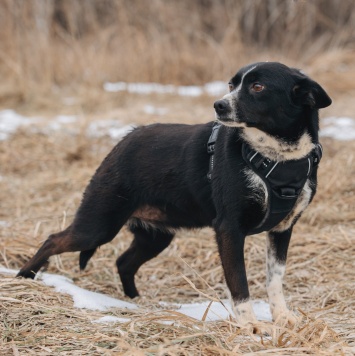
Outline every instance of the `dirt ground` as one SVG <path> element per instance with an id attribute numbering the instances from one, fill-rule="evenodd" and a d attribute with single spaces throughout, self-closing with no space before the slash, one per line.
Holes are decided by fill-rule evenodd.
<path id="1" fill-rule="evenodd" d="M 210 298 L 227 298 L 226 288 L 212 230 L 181 231 L 170 247 L 157 258 L 144 265 L 137 275 L 137 285 L 142 295 L 137 301 L 143 310 L 129 311 L 115 309 L 108 312 L 97 312 L 74 308 L 72 299 L 68 295 L 59 294 L 39 281 L 31 281 L 0 275 L 0 354 L 5 355 L 51 354 L 70 355 L 220 355 L 250 354 L 290 355 L 311 354 L 328 355 L 355 354 L 355 143 L 323 139 L 324 153 L 319 172 L 319 188 L 316 198 L 295 227 L 290 249 L 285 280 L 285 293 L 288 304 L 304 318 L 292 329 L 279 325 L 269 325 L 273 331 L 270 337 L 261 339 L 237 327 L 233 320 L 214 322 L 200 322 L 174 312 L 161 314 L 158 301 L 181 303 L 201 301 Z M 115 119 L 125 123 L 143 124 L 157 122 L 199 123 L 213 120 L 213 98 L 205 96 L 196 98 L 167 95 L 136 95 L 124 93 L 101 94 L 100 105 L 94 110 L 84 110 L 80 104 L 68 107 L 59 103 L 55 109 L 42 108 L 38 113 L 49 121 L 53 115 L 72 112 L 80 117 L 74 125 L 78 132 L 74 134 L 59 130 L 48 135 L 28 127 L 21 129 L 7 140 L 0 142 L 0 220 L 5 222 L 0 226 L 0 266 L 17 269 L 33 254 L 50 233 L 58 231 L 69 223 L 79 204 L 83 190 L 100 162 L 116 143 L 109 137 L 89 137 L 84 133 L 93 120 Z M 132 238 L 124 228 L 112 242 L 102 247 L 90 262 L 86 271 L 79 273 L 77 253 L 69 253 L 52 258 L 48 271 L 65 275 L 73 279 L 78 286 L 126 300 L 115 269 L 115 260 L 125 249 Z M 265 237 L 261 234 L 247 238 L 246 253 L 247 271 L 252 298 L 266 300 L 265 281 Z M 335 103 L 322 113 L 321 117 L 352 115 L 355 109 L 353 93 L 334 89 Z M 91 322 L 104 315 L 125 316 L 132 321 L 116 324 L 95 324 Z M 146 113 L 146 105 L 165 109 L 164 115 Z M 38 115 L 36 110 L 20 107 L 20 112 L 30 115 Z M 173 318 L 175 322 L 170 326 L 161 322 Z M 331 81 L 331 73 L 323 79 Z"/>

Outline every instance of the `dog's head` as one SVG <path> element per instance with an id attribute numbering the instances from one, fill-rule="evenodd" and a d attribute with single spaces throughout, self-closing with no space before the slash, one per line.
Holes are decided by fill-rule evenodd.
<path id="1" fill-rule="evenodd" d="M 229 82 L 230 93 L 226 95 L 222 99 L 215 102 L 214 106 L 216 113 L 216 117 L 223 125 L 237 127 L 254 127 L 267 133 L 278 136 L 289 135 L 290 131 L 296 134 L 303 130 L 310 112 L 331 105 L 331 99 L 320 85 L 296 69 L 290 68 L 280 63 L 274 62 L 260 62 L 243 67 Z"/>

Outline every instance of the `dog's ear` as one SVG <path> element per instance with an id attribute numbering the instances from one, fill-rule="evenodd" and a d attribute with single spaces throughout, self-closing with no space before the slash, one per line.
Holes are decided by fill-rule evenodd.
<path id="1" fill-rule="evenodd" d="M 307 105 L 313 108 L 319 109 L 327 107 L 333 103 L 331 99 L 322 87 L 316 82 L 307 77 L 299 77 L 293 89 L 293 98 L 294 102 L 298 105 Z"/>

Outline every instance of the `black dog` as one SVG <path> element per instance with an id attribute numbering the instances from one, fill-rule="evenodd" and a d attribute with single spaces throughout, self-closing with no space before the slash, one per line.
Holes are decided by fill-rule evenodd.
<path id="1" fill-rule="evenodd" d="M 283 315 L 289 323 L 295 323 L 295 316 L 287 309 L 282 290 L 282 280 L 284 273 L 288 246 L 294 224 L 313 198 L 316 190 L 317 165 L 321 157 L 321 150 L 318 140 L 318 109 L 331 105 L 331 100 L 320 86 L 299 71 L 278 63 L 254 63 L 241 69 L 230 81 L 230 93 L 214 104 L 217 122 L 200 125 L 156 124 L 138 128 L 124 138 L 103 161 L 87 187 L 73 223 L 63 231 L 49 236 L 37 253 L 20 271 L 18 275 L 33 278 L 50 256 L 69 251 L 80 251 L 80 268 L 83 269 L 98 247 L 112 240 L 124 224 L 128 224 L 134 238 L 130 248 L 117 259 L 117 266 L 125 294 L 132 298 L 138 296 L 134 276 L 142 264 L 156 256 L 170 244 L 177 229 L 213 226 L 226 279 L 235 307 L 236 318 L 242 324 L 256 322 L 249 298 L 243 251 L 245 236 L 268 230 L 267 267 L 267 291 L 274 320 Z"/>

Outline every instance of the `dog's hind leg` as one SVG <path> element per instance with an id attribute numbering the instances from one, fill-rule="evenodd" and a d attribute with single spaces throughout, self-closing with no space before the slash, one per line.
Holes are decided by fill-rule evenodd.
<path id="1" fill-rule="evenodd" d="M 124 293 L 131 298 L 138 296 L 139 294 L 135 285 L 134 277 L 139 268 L 147 261 L 155 257 L 167 247 L 168 247 L 174 237 L 174 233 L 169 231 L 162 231 L 157 229 L 138 227 L 137 226 L 129 228 L 134 235 L 134 239 L 129 248 L 118 258 L 116 263 L 123 287 Z"/>
<path id="2" fill-rule="evenodd" d="M 82 251 L 80 252 L 79 263 L 80 270 L 84 270 L 85 269 L 88 262 L 94 254 L 96 252 L 97 248 L 93 248 L 93 249 Z"/>
<path id="3" fill-rule="evenodd" d="M 116 196 L 116 200 L 110 196 L 98 195 L 88 191 L 84 196 L 83 201 L 76 214 L 74 221 L 68 228 L 61 232 L 50 235 L 32 259 L 25 264 L 17 275 L 33 279 L 42 266 L 46 264 L 50 256 L 67 252 L 82 251 L 80 258 L 80 268 L 83 269 L 98 247 L 112 240 L 130 216 L 133 210 L 132 204 L 127 201 L 120 201 Z"/>
<path id="4" fill-rule="evenodd" d="M 27 278 L 34 278 L 36 274 L 40 269 L 40 268 L 48 263 L 48 258 L 53 255 L 68 251 L 68 242 L 71 238 L 70 225 L 68 228 L 58 233 L 51 234 L 31 260 L 27 262 L 19 272 L 17 276 L 21 276 Z"/>
<path id="5" fill-rule="evenodd" d="M 115 221 L 112 221 L 103 223 L 100 218 L 100 224 L 94 229 L 93 220 L 90 221 L 91 231 L 84 226 L 77 225 L 75 221 L 68 228 L 61 232 L 50 235 L 32 259 L 25 264 L 18 274 L 18 276 L 22 276 L 26 278 L 34 278 L 39 269 L 48 262 L 49 257 L 67 252 L 81 251 L 79 263 L 80 265 L 80 269 L 84 269 L 88 261 L 92 256 L 98 247 L 112 240 L 116 235 L 127 219 L 121 219 L 117 215 Z"/>

